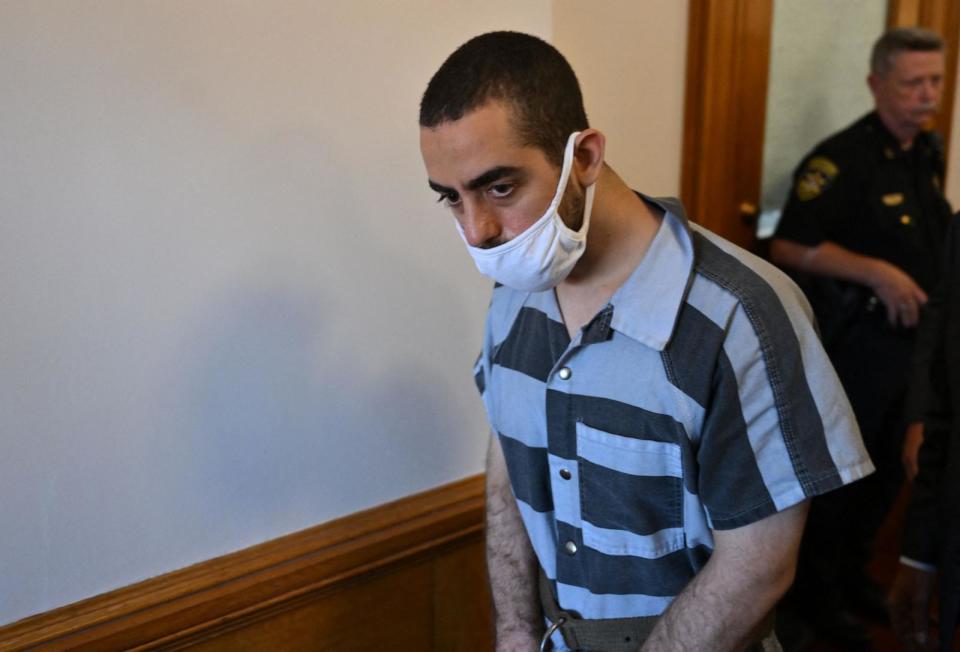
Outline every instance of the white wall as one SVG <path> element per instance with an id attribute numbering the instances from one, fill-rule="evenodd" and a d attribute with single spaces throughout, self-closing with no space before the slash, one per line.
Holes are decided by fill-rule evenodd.
<path id="1" fill-rule="evenodd" d="M 493 29 L 517 29 L 553 39 L 578 70 L 592 121 L 610 136 L 608 159 L 636 187 L 655 194 L 678 193 L 687 3 L 664 0 L 581 3 L 543 0 L 440 1 L 161 0 L 0 3 L 0 297 L 0 441 L 0 625 L 481 471 L 486 425 L 469 371 L 478 349 L 490 284 L 476 273 L 443 209 L 433 202 L 418 153 L 417 105 L 428 78 L 449 52 L 472 35 Z"/>
<path id="2" fill-rule="evenodd" d="M 679 195 L 682 149 L 683 110 L 687 39 L 688 3 L 676 0 L 605 0 L 593 2 L 554 0 L 554 41 L 569 59 L 580 80 L 590 123 L 608 136 L 607 161 L 631 187 L 654 196 Z"/>
<path id="3" fill-rule="evenodd" d="M 478 349 L 490 284 L 477 275 L 447 217 L 428 190 L 418 151 L 417 104 L 430 74 L 458 43 L 488 29 L 511 28 L 551 36 L 550 1 L 261 2 L 257 0 L 42 2 L 0 3 L 0 293 L 0 439 L 0 624 L 481 471 L 486 429 L 469 371 Z"/>
<path id="4" fill-rule="evenodd" d="M 886 25 L 887 0 L 849 0 L 839 3 L 834 0 L 808 0 L 799 3 L 792 0 L 777 0 L 774 4 L 763 162 L 763 185 L 761 203 L 762 209 L 781 209 L 787 198 L 794 169 L 803 157 L 816 143 L 853 122 L 873 108 L 873 99 L 865 82 L 869 71 L 869 52 Z"/>

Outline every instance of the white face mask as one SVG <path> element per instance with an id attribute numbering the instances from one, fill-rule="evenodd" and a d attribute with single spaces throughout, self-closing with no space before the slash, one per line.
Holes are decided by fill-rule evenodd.
<path id="1" fill-rule="evenodd" d="M 586 187 L 583 219 L 580 231 L 574 231 L 567 227 L 557 212 L 572 169 L 574 145 L 579 132 L 573 132 L 567 142 L 558 187 L 555 195 L 544 215 L 515 238 L 495 247 L 486 249 L 470 246 L 459 223 L 455 224 L 480 272 L 506 286 L 521 291 L 541 291 L 555 286 L 564 280 L 584 253 L 595 188 L 595 184 Z"/>

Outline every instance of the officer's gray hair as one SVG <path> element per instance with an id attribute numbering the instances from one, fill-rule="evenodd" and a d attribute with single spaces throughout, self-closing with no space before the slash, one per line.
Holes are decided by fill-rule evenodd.
<path id="1" fill-rule="evenodd" d="M 880 77 L 886 76 L 892 68 L 894 57 L 901 52 L 908 51 L 917 51 L 926 52 L 943 51 L 945 47 L 944 41 L 941 36 L 931 30 L 919 27 L 896 27 L 888 30 L 878 39 L 874 45 L 871 56 L 871 73 Z"/>

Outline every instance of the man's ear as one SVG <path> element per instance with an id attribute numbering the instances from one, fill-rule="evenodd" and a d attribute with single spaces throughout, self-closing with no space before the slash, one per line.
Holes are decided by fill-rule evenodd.
<path id="1" fill-rule="evenodd" d="M 587 128 L 580 133 L 575 144 L 574 162 L 580 182 L 585 186 L 595 183 L 599 177 L 603 167 L 605 151 L 605 135 L 597 129 Z"/>
<path id="2" fill-rule="evenodd" d="M 881 82 L 881 78 L 874 73 L 869 73 L 866 79 L 868 87 L 875 99 L 877 95 L 879 90 L 879 86 Z"/>

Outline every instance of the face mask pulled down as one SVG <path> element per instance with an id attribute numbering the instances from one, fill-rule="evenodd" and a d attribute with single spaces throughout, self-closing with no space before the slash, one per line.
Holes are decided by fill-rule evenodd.
<path id="1" fill-rule="evenodd" d="M 567 277 L 584 252 L 595 190 L 595 184 L 586 187 L 583 219 L 579 231 L 574 231 L 566 226 L 559 214 L 558 209 L 571 173 L 575 141 L 580 132 L 573 132 L 567 142 L 557 191 L 545 214 L 518 236 L 496 247 L 486 248 L 473 247 L 468 243 L 461 227 L 455 222 L 456 227 L 479 271 L 483 274 L 510 288 L 522 291 L 538 292 L 556 286 Z"/>

